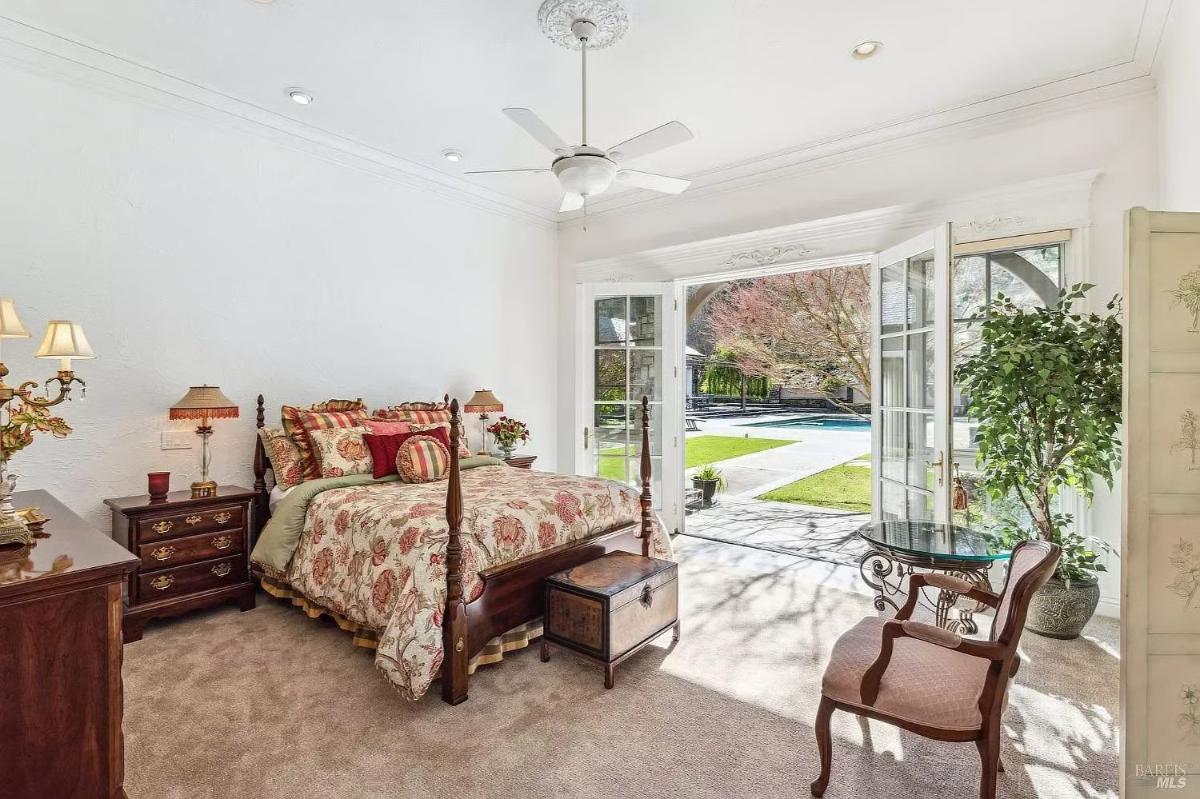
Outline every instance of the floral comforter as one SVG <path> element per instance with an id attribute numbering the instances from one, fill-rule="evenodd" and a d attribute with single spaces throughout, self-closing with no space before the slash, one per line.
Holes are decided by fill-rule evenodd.
<path id="1" fill-rule="evenodd" d="M 287 570 L 288 583 L 314 602 L 359 623 L 381 631 L 375 664 L 408 699 L 420 698 L 439 674 L 443 656 L 440 625 L 447 595 L 445 557 L 448 529 L 445 519 L 446 482 L 420 484 L 390 483 L 331 489 L 315 495 L 308 504 L 304 529 Z M 493 464 L 461 472 L 464 514 L 462 535 L 464 594 L 470 602 L 483 591 L 479 571 L 634 522 L 640 518 L 639 493 L 629 486 L 603 479 L 542 473 Z M 656 519 L 652 555 L 670 559 L 670 543 Z"/>

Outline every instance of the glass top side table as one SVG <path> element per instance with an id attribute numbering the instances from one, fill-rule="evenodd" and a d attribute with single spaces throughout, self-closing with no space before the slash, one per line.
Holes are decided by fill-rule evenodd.
<path id="1" fill-rule="evenodd" d="M 893 598 L 902 591 L 905 576 L 917 569 L 941 571 L 961 578 L 985 590 L 991 590 L 987 575 L 993 563 L 1010 558 L 1010 551 L 991 552 L 982 533 L 967 527 L 926 521 L 894 520 L 864 524 L 856 533 L 869 547 L 858 564 L 865 583 L 875 591 L 874 607 L 883 612 L 889 605 L 898 611 L 899 605 Z M 972 616 L 983 607 L 977 606 L 958 609 L 958 619 L 951 619 L 950 614 L 958 599 L 957 593 L 940 589 L 936 602 L 928 603 L 935 614 L 935 624 L 951 631 L 973 634 L 979 630 Z"/>

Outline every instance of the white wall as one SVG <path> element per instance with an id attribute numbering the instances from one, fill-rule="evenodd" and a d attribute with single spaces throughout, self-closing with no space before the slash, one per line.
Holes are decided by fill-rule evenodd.
<path id="1" fill-rule="evenodd" d="M 571 287 L 572 267 L 664 247 L 893 206 L 918 219 L 963 195 L 1017 183 L 1090 170 L 1101 170 L 1090 196 L 1090 224 L 1083 235 L 1084 259 L 1081 278 L 1097 284 L 1097 300 L 1120 292 L 1122 284 L 1124 210 L 1133 205 L 1153 205 L 1157 197 L 1155 154 L 1155 97 L 1141 86 L 1012 113 L 952 129 L 943 129 L 799 167 L 792 174 L 746 186 L 712 187 L 663 202 L 653 202 L 590 216 L 586 233 L 575 220 L 560 227 L 560 256 L 567 270 L 560 291 L 560 331 L 561 419 L 560 460 L 570 457 L 574 440 L 572 380 L 574 296 Z M 1100 491 L 1088 521 L 1093 533 L 1117 545 L 1120 540 L 1120 485 L 1115 492 Z M 844 253 L 888 247 L 909 234 L 902 219 L 894 230 L 845 240 Z M 1119 563 L 1110 561 L 1111 573 L 1102 577 L 1103 610 L 1114 613 L 1120 601 Z M 656 270 L 621 267 L 623 279 L 664 279 Z M 820 257 L 839 255 L 834 249 L 818 249 Z"/>
<path id="2" fill-rule="evenodd" d="M 1161 177 L 1161 192 L 1158 207 L 1163 210 L 1200 211 L 1200 52 L 1195 45 L 1200 35 L 1200 5 L 1192 0 L 1179 0 L 1173 4 L 1155 67 L 1159 98 L 1158 115 L 1159 168 Z"/>
<path id="3" fill-rule="evenodd" d="M 455 395 L 464 400 L 478 386 L 492 387 L 513 414 L 528 420 L 534 433 L 529 450 L 552 469 L 556 453 L 556 235 L 553 227 L 504 216 L 383 175 L 359 170 L 197 118 L 2 65 L 0 87 L 6 108 L 0 131 L 0 296 L 13 297 L 33 340 L 4 342 L 11 382 L 52 376 L 57 363 L 32 358 L 47 319 L 69 318 L 82 322 L 99 359 L 76 365 L 89 384 L 87 400 L 58 406 L 76 432 L 67 440 L 39 440 L 12 461 L 24 488 L 44 487 L 106 529 L 102 498 L 145 492 L 147 470 L 170 469 L 173 489 L 186 488 L 198 471 L 199 450 L 161 451 L 160 430 L 190 425 L 167 422 L 167 408 L 193 384 L 218 384 L 242 408 L 240 420 L 214 422 L 215 479 L 250 486 L 255 394 L 264 393 L 276 424 L 279 404 L 359 395 L 372 404 Z"/>

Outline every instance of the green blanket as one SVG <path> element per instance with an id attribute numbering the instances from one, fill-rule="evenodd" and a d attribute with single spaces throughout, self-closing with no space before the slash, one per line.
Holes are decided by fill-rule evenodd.
<path id="1" fill-rule="evenodd" d="M 286 572 L 289 562 L 303 532 L 308 507 L 312 499 L 324 491 L 368 484 L 380 484 L 398 481 L 398 475 L 389 475 L 379 479 L 367 474 L 360 474 L 306 481 L 289 490 L 279 502 L 259 537 L 251 555 L 251 561 L 268 567 L 278 573 Z M 468 469 L 486 465 L 503 464 L 501 460 L 487 456 L 473 456 L 460 460 L 460 469 Z"/>

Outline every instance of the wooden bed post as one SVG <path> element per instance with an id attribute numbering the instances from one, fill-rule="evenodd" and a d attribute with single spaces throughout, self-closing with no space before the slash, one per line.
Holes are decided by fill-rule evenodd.
<path id="1" fill-rule="evenodd" d="M 254 517 L 252 525 L 255 541 L 266 523 L 269 509 L 269 496 L 265 478 L 268 462 L 267 455 L 260 435 L 256 433 L 256 445 L 253 463 L 254 482 L 253 487 L 255 493 L 254 508 Z M 264 399 L 260 393 L 257 397 L 256 422 L 256 428 L 260 430 L 265 426 Z"/>
<path id="2" fill-rule="evenodd" d="M 443 653 L 442 674 L 442 700 L 454 706 L 468 699 L 468 668 L 469 656 L 466 608 L 462 590 L 462 551 L 460 537 L 463 513 L 459 459 L 459 407 L 456 399 L 450 402 L 450 459 L 447 494 L 446 517 L 448 525 L 448 541 L 446 551 L 447 583 L 447 600 L 442 622 Z"/>
<path id="3" fill-rule="evenodd" d="M 642 434 L 640 468 L 642 487 L 640 499 L 641 516 L 642 556 L 650 557 L 652 547 L 653 521 L 651 486 L 651 456 L 649 430 L 650 426 L 650 412 L 648 396 L 642 395 Z"/>

